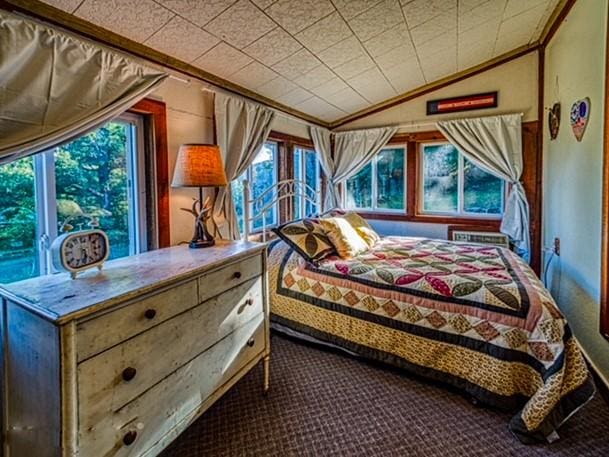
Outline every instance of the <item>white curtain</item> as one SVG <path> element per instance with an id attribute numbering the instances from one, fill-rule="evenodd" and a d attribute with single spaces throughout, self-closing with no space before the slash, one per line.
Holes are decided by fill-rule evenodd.
<path id="1" fill-rule="evenodd" d="M 214 222 L 221 237 L 227 239 L 240 239 L 240 234 L 237 216 L 233 201 L 230 182 L 237 178 L 246 171 L 253 161 L 268 137 L 275 114 L 272 110 L 260 105 L 251 103 L 239 98 L 232 97 L 218 92 L 215 96 L 215 117 L 217 141 L 222 153 L 227 177 L 229 185 L 220 189 L 214 204 Z"/>
<path id="2" fill-rule="evenodd" d="M 164 73 L 140 64 L 128 56 L 40 23 L 0 10 L 0 165 L 70 141 L 96 128 L 127 109 L 154 89 L 168 76 Z"/>
<path id="3" fill-rule="evenodd" d="M 519 114 L 468 119 L 460 119 L 448 121 L 438 121 L 438 127 L 441 133 L 466 157 L 476 165 L 511 184 L 511 188 L 506 203 L 500 231 L 511 238 L 517 247 L 520 253 L 526 260 L 530 260 L 529 206 L 523 185 L 520 181 L 523 169 L 521 118 Z"/>
<path id="4" fill-rule="evenodd" d="M 396 132 L 398 127 L 386 127 L 333 133 L 312 127 L 310 131 L 316 150 L 320 152 L 322 168 L 326 174 L 328 181 L 324 211 L 339 206 L 339 185 L 358 173 L 374 156 L 378 154 Z M 329 145 L 331 136 L 335 137 L 333 154 L 329 154 Z"/>

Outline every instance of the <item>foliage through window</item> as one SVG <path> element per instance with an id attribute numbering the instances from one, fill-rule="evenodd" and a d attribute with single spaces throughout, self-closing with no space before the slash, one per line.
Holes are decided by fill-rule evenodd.
<path id="1" fill-rule="evenodd" d="M 277 182 L 277 177 L 278 173 L 277 166 L 278 144 L 270 141 L 265 143 L 252 164 L 244 173 L 231 183 L 233 196 L 233 200 L 238 218 L 239 228 L 243 234 L 244 227 L 243 181 L 247 179 L 250 185 L 251 193 L 250 198 L 255 199 L 262 195 L 267 189 Z M 263 222 L 267 227 L 278 224 L 278 218 L 277 205 L 274 205 L 265 211 L 264 218 L 260 217 L 253 221 L 250 227 L 252 231 L 262 230 Z M 273 192 L 268 192 L 258 205 L 250 209 L 250 215 L 259 214 L 273 199 Z"/>
<path id="2" fill-rule="evenodd" d="M 64 230 L 69 231 L 89 228 L 91 220 L 108 234 L 111 248 L 110 258 L 118 258 L 139 252 L 146 247 L 144 223 L 145 211 L 143 207 L 145 199 L 143 168 L 143 150 L 137 145 L 141 143 L 142 126 L 138 117 L 125 115 L 76 140 L 55 149 L 0 166 L 0 282 L 6 283 L 53 272 L 46 253 L 50 244 Z"/>
<path id="3" fill-rule="evenodd" d="M 320 167 L 316 152 L 312 150 L 296 147 L 294 150 L 294 179 L 303 182 L 307 185 L 303 187 L 296 193 L 301 194 L 295 198 L 294 207 L 294 218 L 297 219 L 310 216 L 322 210 L 303 196 L 305 195 L 312 200 L 320 202 L 319 192 L 321 184 Z"/>
<path id="4" fill-rule="evenodd" d="M 440 214 L 500 216 L 503 212 L 505 191 L 505 185 L 503 180 L 481 169 L 459 153 L 457 149 L 450 144 L 427 144 L 422 146 L 422 177 L 423 181 L 422 208 L 424 213 Z"/>
<path id="5" fill-rule="evenodd" d="M 345 198 L 344 207 L 352 209 L 365 209 L 383 211 L 405 211 L 405 169 L 406 163 L 405 148 L 385 148 L 369 163 L 354 176 L 347 180 L 345 188 Z"/>

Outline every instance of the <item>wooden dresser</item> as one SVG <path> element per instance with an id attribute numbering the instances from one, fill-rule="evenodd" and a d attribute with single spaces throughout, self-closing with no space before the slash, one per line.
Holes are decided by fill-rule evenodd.
<path id="1" fill-rule="evenodd" d="M 0 288 L 2 311 L 0 326 L 2 332 L 4 457 L 25 457 L 68 456 L 72 457 L 155 456 L 259 361 L 264 360 L 264 390 L 268 389 L 269 356 L 270 352 L 266 274 L 266 250 L 263 244 L 238 242 L 219 242 L 215 247 L 195 250 L 180 246 L 151 252 L 106 263 L 102 272 L 88 271 L 73 280 L 66 274 L 42 277 L 11 284 Z"/>

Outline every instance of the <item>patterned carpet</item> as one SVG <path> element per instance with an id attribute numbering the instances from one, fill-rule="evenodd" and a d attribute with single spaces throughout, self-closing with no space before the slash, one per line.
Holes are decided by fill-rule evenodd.
<path id="1" fill-rule="evenodd" d="M 271 389 L 267 397 L 262 396 L 262 370 L 260 365 L 237 384 L 164 452 L 161 457 L 270 456 L 443 456 L 563 456 L 567 457 L 609 456 L 609 408 L 598 395 L 560 429 L 561 440 L 551 445 L 537 446 L 523 446 L 510 434 L 507 425 L 511 415 L 475 406 L 462 396 L 403 374 L 356 360 L 348 356 L 323 350 L 275 335 L 272 339 Z"/>

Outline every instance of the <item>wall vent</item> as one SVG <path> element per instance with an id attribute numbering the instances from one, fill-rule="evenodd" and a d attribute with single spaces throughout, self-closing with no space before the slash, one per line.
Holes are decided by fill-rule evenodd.
<path id="1" fill-rule="evenodd" d="M 454 230 L 452 233 L 452 240 L 454 241 L 474 243 L 485 244 L 508 248 L 509 248 L 509 239 L 507 235 L 497 232 L 488 232 L 464 231 Z"/>

